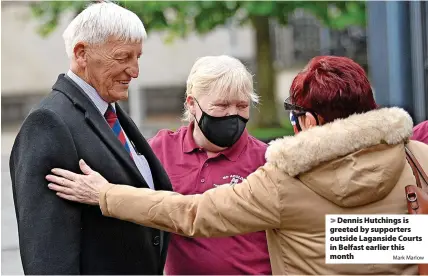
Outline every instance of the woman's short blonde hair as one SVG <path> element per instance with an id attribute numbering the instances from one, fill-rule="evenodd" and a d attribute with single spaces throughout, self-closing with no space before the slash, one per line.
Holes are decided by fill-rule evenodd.
<path id="1" fill-rule="evenodd" d="M 253 77 L 242 63 L 238 59 L 225 55 L 219 56 L 206 56 L 198 59 L 194 64 L 187 79 L 186 98 L 190 95 L 198 99 L 199 96 L 204 95 L 210 95 L 214 93 L 218 98 L 222 98 L 228 100 L 236 99 L 243 100 L 248 100 L 252 103 L 255 104 L 259 102 L 259 97 L 253 88 Z M 185 121 L 192 121 L 192 116 L 185 101 L 183 119 Z"/>

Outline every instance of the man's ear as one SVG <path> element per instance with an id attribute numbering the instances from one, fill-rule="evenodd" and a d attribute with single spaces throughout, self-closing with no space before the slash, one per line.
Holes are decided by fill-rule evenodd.
<path id="1" fill-rule="evenodd" d="M 87 45 L 81 42 L 78 42 L 75 46 L 73 50 L 74 58 L 76 62 L 81 68 L 85 68 L 87 64 L 87 49 L 88 51 Z"/>

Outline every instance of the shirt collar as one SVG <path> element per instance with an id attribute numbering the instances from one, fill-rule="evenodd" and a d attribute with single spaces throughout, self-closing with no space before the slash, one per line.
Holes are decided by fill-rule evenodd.
<path id="1" fill-rule="evenodd" d="M 70 69 L 67 73 L 67 76 L 71 78 L 87 95 L 95 105 L 102 115 L 104 116 L 105 112 L 106 112 L 108 107 L 108 103 L 102 99 L 96 89 L 94 88 L 85 81 L 78 76 L 73 72 Z M 115 103 L 112 103 L 113 108 L 115 109 Z"/>
<path id="2" fill-rule="evenodd" d="M 246 128 L 243 133 L 236 143 L 230 147 L 219 153 L 223 155 L 231 161 L 236 161 L 246 147 L 248 143 L 248 138 L 249 134 Z M 189 124 L 183 139 L 183 144 L 182 148 L 184 153 L 191 153 L 198 149 L 202 150 L 202 148 L 197 145 L 193 137 L 194 121 Z"/>

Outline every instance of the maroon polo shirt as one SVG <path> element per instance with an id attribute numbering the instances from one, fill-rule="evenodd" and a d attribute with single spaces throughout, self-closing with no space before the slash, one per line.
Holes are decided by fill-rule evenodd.
<path id="1" fill-rule="evenodd" d="M 428 144 L 428 120 L 419 124 L 413 128 L 413 136 L 410 138 L 414 140 L 415 140 Z"/>
<path id="2" fill-rule="evenodd" d="M 202 193 L 210 189 L 216 188 L 214 184 L 239 183 L 250 174 L 265 163 L 265 153 L 267 145 L 251 136 L 245 131 L 238 141 L 231 147 L 213 157 L 208 158 L 206 152 L 198 147 L 194 141 L 192 133 L 194 126 L 192 122 L 189 126 L 182 127 L 177 131 L 162 130 L 153 138 L 149 142 L 152 148 L 169 175 L 174 191 L 185 195 Z M 214 275 L 272 274 L 265 232 L 257 232 L 233 237 L 219 238 L 189 238 L 173 234 L 169 246 L 165 269 L 166 274 L 171 275 L 207 274 Z"/>

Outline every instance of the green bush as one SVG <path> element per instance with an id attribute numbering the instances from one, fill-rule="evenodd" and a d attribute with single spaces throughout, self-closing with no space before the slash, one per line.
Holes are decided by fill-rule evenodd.
<path id="1" fill-rule="evenodd" d="M 293 128 L 291 124 L 288 120 L 284 120 L 286 121 L 281 122 L 282 127 L 276 128 L 260 128 L 249 126 L 248 129 L 249 133 L 256 138 L 260 140 L 266 141 L 286 136 L 290 136 L 294 135 L 294 133 Z"/>

